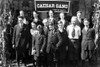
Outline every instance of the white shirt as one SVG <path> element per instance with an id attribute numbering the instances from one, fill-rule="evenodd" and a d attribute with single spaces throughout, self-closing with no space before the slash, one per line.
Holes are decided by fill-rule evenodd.
<path id="1" fill-rule="evenodd" d="M 49 18 L 51 22 L 52 21 L 53 21 L 54 18 Z"/>
<path id="2" fill-rule="evenodd" d="M 71 25 L 68 25 L 66 31 L 67 29 L 68 35 L 68 37 L 71 39 L 79 39 L 79 36 L 81 36 L 81 28 L 77 25 L 73 26 L 71 23 Z M 76 36 L 72 37 L 73 28 L 74 27 L 75 31 L 75 35 Z"/>
<path id="3" fill-rule="evenodd" d="M 37 30 L 30 29 L 30 32 L 33 37 L 39 34 L 39 31 Z"/>
<path id="4" fill-rule="evenodd" d="M 25 24 L 27 24 L 27 21 L 25 17 L 23 20 L 24 25 Z"/>
<path id="5" fill-rule="evenodd" d="M 37 22 L 38 20 L 38 18 L 34 18 L 34 22 Z"/>
<path id="6" fill-rule="evenodd" d="M 88 31 L 88 27 L 84 27 L 84 28 L 86 31 L 87 32 Z"/>

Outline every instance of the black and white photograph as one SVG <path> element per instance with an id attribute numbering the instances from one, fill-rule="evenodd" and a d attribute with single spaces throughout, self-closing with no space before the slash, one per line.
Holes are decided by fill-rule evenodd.
<path id="1" fill-rule="evenodd" d="M 0 0 L 0 67 L 100 67 L 100 0 Z"/>

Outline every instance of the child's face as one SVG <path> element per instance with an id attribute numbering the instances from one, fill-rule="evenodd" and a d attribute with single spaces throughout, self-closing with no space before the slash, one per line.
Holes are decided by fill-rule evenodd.
<path id="1" fill-rule="evenodd" d="M 52 30 L 54 30 L 54 25 L 49 25 L 49 29 Z"/>
<path id="2" fill-rule="evenodd" d="M 84 26 L 89 26 L 89 22 L 88 21 L 84 21 Z"/>
<path id="3" fill-rule="evenodd" d="M 20 16 L 24 16 L 24 12 L 22 11 L 20 11 Z"/>
<path id="4" fill-rule="evenodd" d="M 22 18 L 18 18 L 18 23 L 21 23 L 22 25 L 23 21 Z"/>
<path id="5" fill-rule="evenodd" d="M 43 33 L 43 28 L 40 24 L 39 26 L 38 24 L 37 29 L 41 35 L 42 31 Z"/>
<path id="6" fill-rule="evenodd" d="M 59 29 L 63 29 L 64 27 L 64 26 L 62 22 L 58 22 L 58 27 Z"/>
<path id="7" fill-rule="evenodd" d="M 35 29 L 36 27 L 37 26 L 33 23 L 31 23 L 32 28 Z"/>

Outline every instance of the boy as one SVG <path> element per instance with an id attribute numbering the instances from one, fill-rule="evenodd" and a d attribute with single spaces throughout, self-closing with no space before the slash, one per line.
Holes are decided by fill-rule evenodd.
<path id="1" fill-rule="evenodd" d="M 89 60 L 90 61 L 92 59 L 93 53 L 95 46 L 94 39 L 95 41 L 95 32 L 94 28 L 90 28 L 89 25 L 90 22 L 86 19 L 84 21 L 84 27 L 82 31 L 82 37 L 83 35 L 82 40 L 82 42 L 81 46 L 82 46 L 81 59 L 84 61 Z"/>

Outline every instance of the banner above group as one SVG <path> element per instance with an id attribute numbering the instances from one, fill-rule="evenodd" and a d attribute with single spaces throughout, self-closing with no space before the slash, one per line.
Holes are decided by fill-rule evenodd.
<path id="1" fill-rule="evenodd" d="M 41 0 L 36 0 L 35 3 L 35 10 L 39 11 L 40 12 L 46 12 L 50 10 L 51 9 L 55 11 L 55 12 L 59 12 L 63 11 L 65 13 L 69 13 L 70 7 L 70 1 L 60 1 L 56 0 L 52 1 L 48 0 L 49 1 L 43 0 L 45 1 Z"/>

